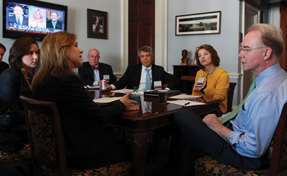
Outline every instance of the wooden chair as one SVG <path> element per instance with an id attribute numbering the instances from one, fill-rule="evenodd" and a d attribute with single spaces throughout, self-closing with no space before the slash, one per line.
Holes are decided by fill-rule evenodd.
<path id="1" fill-rule="evenodd" d="M 32 160 L 31 155 L 30 146 L 29 144 L 25 144 L 23 149 L 17 152 L 10 153 L 0 150 L 0 168 L 2 168 L 15 167 L 18 171 L 18 172 L 22 174 L 23 176 L 30 175 L 30 174 L 25 171 L 21 166 L 22 165 L 32 164 Z M 32 172 L 32 167 L 29 167 L 29 172 L 33 173 Z"/>
<path id="2" fill-rule="evenodd" d="M 131 169 L 131 162 L 124 162 L 118 163 L 95 169 L 85 170 L 79 170 L 71 169 L 67 168 L 64 142 L 60 119 L 56 103 L 55 102 L 41 101 L 31 99 L 20 95 L 20 99 L 23 103 L 26 117 L 28 125 L 28 130 L 29 138 L 31 149 L 32 157 L 35 170 L 35 174 L 40 176 L 47 175 L 54 175 L 65 176 L 69 175 L 76 176 L 84 176 L 91 175 L 95 176 L 104 175 L 118 176 L 125 175 L 130 175 Z"/>
<path id="3" fill-rule="evenodd" d="M 234 91 L 236 84 L 237 83 L 230 83 L 229 86 L 227 98 L 227 112 L 231 112 L 232 110 L 232 103 L 233 99 Z"/>
<path id="4" fill-rule="evenodd" d="M 249 170 L 238 168 L 233 167 L 229 165 L 226 165 L 216 160 L 209 156 L 205 156 L 198 159 L 193 163 L 194 168 L 195 168 L 197 176 L 207 176 L 211 175 L 224 176 L 230 175 L 235 176 L 276 176 L 280 175 L 285 176 L 287 175 L 287 118 L 287 102 L 283 108 L 281 114 L 274 136 L 269 147 L 268 154 L 268 158 L 270 162 L 270 166 L 269 169 L 261 170 Z"/>

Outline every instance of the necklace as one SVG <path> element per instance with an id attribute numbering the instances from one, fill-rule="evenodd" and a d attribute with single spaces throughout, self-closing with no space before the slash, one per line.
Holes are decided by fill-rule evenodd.
<path id="1" fill-rule="evenodd" d="M 208 73 L 208 75 L 210 75 L 215 71 L 217 67 L 215 67 L 211 73 Z"/>

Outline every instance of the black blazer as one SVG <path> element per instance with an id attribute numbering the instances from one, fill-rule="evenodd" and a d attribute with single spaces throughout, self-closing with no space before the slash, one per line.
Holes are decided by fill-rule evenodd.
<path id="1" fill-rule="evenodd" d="M 92 155 L 100 152 L 107 144 L 105 134 L 101 125 L 117 118 L 125 109 L 125 105 L 119 101 L 115 101 L 107 105 L 101 106 L 93 102 L 93 100 L 89 97 L 80 80 L 76 75 L 63 75 L 59 77 L 52 77 L 45 87 L 38 91 L 34 91 L 34 98 L 40 100 L 51 101 L 55 101 L 58 107 L 64 138 L 66 153 L 66 157 L 81 160 L 81 159 L 85 160 Z"/>
<path id="2" fill-rule="evenodd" d="M 133 89 L 133 86 L 135 86 L 139 87 L 141 75 L 142 68 L 142 64 L 138 64 L 136 65 L 132 65 L 127 67 L 126 71 L 119 81 L 115 82 L 114 85 L 115 85 L 117 89 L 121 89 L 125 87 L 125 85 L 127 89 Z M 163 67 L 152 64 L 152 90 L 154 87 L 154 81 L 161 81 L 163 86 L 166 82 L 169 82 L 168 87 L 169 89 L 174 90 L 178 90 L 179 88 L 180 83 L 180 79 L 175 76 L 168 73 L 164 71 Z"/>
<path id="3" fill-rule="evenodd" d="M 62 22 L 58 21 L 57 22 L 55 28 L 56 29 L 62 29 Z M 52 22 L 52 20 L 48 20 L 47 23 L 47 28 L 54 28 Z"/>
<path id="4" fill-rule="evenodd" d="M 16 117 L 15 122 L 21 124 L 23 123 L 26 124 L 25 115 L 22 103 L 19 99 L 19 96 L 22 95 L 29 97 L 32 97 L 32 91 L 20 69 L 16 68 L 7 68 L 0 76 L 0 107 L 4 110 L 10 110 Z"/>
<path id="5" fill-rule="evenodd" d="M 81 82 L 85 85 L 93 85 L 94 80 L 95 81 L 94 77 L 94 73 L 90 66 L 89 62 L 84 62 L 82 68 L 81 66 L 78 70 L 78 74 L 79 74 L 81 78 Z M 110 65 L 99 62 L 99 69 L 100 77 L 101 81 L 103 79 L 103 75 L 109 75 L 110 81 L 109 79 L 109 84 L 113 84 L 116 80 L 115 76 L 113 75 L 113 71 L 111 66 Z"/>
<path id="6" fill-rule="evenodd" d="M 10 16 L 9 19 L 9 23 L 13 22 L 11 23 L 17 23 L 16 18 L 16 17 L 13 13 L 13 16 Z M 24 16 L 23 17 L 22 25 L 28 26 L 28 17 Z"/>
<path id="7" fill-rule="evenodd" d="M 3 71 L 9 68 L 9 65 L 6 63 L 2 61 L 1 63 L 0 61 L 0 75 L 1 75 Z"/>

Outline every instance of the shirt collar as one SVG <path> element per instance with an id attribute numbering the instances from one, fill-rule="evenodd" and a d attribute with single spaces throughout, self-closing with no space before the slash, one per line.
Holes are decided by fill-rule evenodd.
<path id="1" fill-rule="evenodd" d="M 148 68 L 150 71 L 152 67 L 152 65 L 149 67 L 145 67 L 143 64 L 142 67 L 144 69 Z"/>
<path id="2" fill-rule="evenodd" d="M 274 74 L 274 72 L 276 72 L 282 69 L 281 68 L 278 62 L 277 64 L 275 64 L 269 67 L 258 74 L 255 80 L 256 84 L 256 86 L 260 84 L 265 78 L 272 74 Z"/>
<path id="3" fill-rule="evenodd" d="M 23 18 L 23 16 L 19 17 L 21 18 L 18 18 L 16 16 L 16 20 L 18 20 L 19 19 L 20 21 L 21 22 Z"/>

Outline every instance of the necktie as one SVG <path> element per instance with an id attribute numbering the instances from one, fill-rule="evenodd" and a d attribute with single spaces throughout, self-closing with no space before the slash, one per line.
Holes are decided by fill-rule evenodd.
<path id="1" fill-rule="evenodd" d="M 21 25 L 20 24 L 20 19 L 17 19 L 17 24 Z"/>
<path id="2" fill-rule="evenodd" d="M 149 69 L 148 68 L 144 69 L 146 70 L 146 90 L 150 90 L 151 88 L 151 84 L 150 80 Z"/>
<path id="3" fill-rule="evenodd" d="M 91 66 L 91 69 L 94 70 L 96 69 L 99 70 L 99 66 Z"/>
<path id="4" fill-rule="evenodd" d="M 221 123 L 223 124 L 228 121 L 236 117 L 241 107 L 246 100 L 249 95 L 254 89 L 256 87 L 256 83 L 255 80 L 254 80 L 250 87 L 248 92 L 246 96 L 242 102 L 231 112 L 228 114 L 222 119 L 221 118 Z"/>

